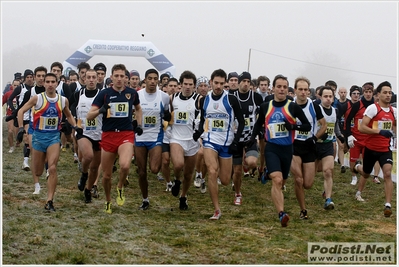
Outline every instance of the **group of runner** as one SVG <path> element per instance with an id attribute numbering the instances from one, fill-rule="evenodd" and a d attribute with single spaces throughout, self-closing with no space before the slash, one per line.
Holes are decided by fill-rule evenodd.
<path id="1" fill-rule="evenodd" d="M 117 160 L 119 164 L 116 204 L 120 206 L 124 205 L 125 199 L 124 187 L 129 184 L 128 176 L 132 161 L 136 164 L 142 199 L 139 209 L 147 210 L 150 205 L 147 175 L 147 164 L 152 173 L 165 180 L 166 190 L 179 199 L 179 209 L 188 210 L 188 192 L 192 182 L 204 193 L 208 188 L 214 208 L 211 220 L 218 220 L 222 214 L 218 199 L 218 184 L 229 185 L 231 180 L 234 192 L 234 205 L 243 205 L 242 176 L 254 176 L 257 169 L 259 175 L 258 180 L 264 183 L 271 181 L 271 196 L 281 225 L 286 228 L 290 216 L 285 212 L 283 190 L 291 170 L 295 183 L 295 192 L 300 208 L 300 219 L 308 219 L 304 190 L 312 187 L 316 171 L 322 171 L 324 180 L 324 210 L 334 209 L 332 194 L 336 142 L 339 141 L 341 156 L 349 147 L 353 186 L 357 183 L 356 173 L 360 173 L 360 179 L 356 200 L 361 201 L 366 179 L 372 172 L 375 161 L 381 166 L 385 187 L 384 216 L 391 216 L 391 203 L 393 188 L 391 173 L 393 161 L 390 142 L 396 131 L 396 109 L 390 105 L 392 90 L 390 82 L 383 82 L 376 87 L 370 82 L 362 86 L 351 86 L 349 100 L 335 98 L 337 86 L 333 80 L 316 89 L 317 100 L 310 99 L 310 82 L 305 76 L 295 79 L 292 97 L 287 76 L 275 75 L 270 88 L 270 80 L 265 75 L 257 78 L 254 85 L 250 73 L 244 71 L 239 75 L 235 72 L 227 73 L 221 69 L 214 70 L 209 79 L 204 76 L 198 77 L 190 71 L 183 71 L 178 80 L 154 69 L 147 70 L 141 83 L 138 71 L 128 71 L 124 64 L 115 64 L 111 70 L 110 81 L 106 84 L 106 65 L 99 63 L 92 69 L 88 63 L 79 63 L 78 72 L 70 73 L 68 77 L 77 76 L 75 81 L 68 85 L 61 80 L 63 65 L 54 61 L 49 72 L 41 65 L 33 71 L 25 70 L 23 82 L 12 81 L 15 87 L 6 97 L 8 109 L 6 120 L 11 135 L 9 153 L 13 152 L 13 125 L 17 130 L 17 143 L 24 142 L 24 158 L 23 169 L 32 171 L 35 187 L 34 195 L 40 193 L 39 178 L 47 168 L 47 198 L 45 210 L 55 211 L 53 200 L 57 182 L 57 164 L 60 152 L 65 146 L 61 141 L 61 133 L 72 143 L 81 175 L 78 184 L 79 190 L 84 192 L 85 203 L 90 203 L 93 197 L 98 197 L 97 183 L 102 171 L 102 184 L 105 195 L 105 213 L 112 213 L 111 180 Z M 339 156 L 341 171 L 345 172 L 343 158 Z M 170 178 L 170 161 L 173 167 L 174 179 Z M 32 165 L 28 165 L 30 149 Z M 374 94 L 378 99 L 372 100 Z"/>

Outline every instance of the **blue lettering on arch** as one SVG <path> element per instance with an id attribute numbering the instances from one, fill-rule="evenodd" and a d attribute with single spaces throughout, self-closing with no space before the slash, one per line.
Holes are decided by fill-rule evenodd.
<path id="1" fill-rule="evenodd" d="M 87 62 L 91 57 L 79 51 L 77 51 L 69 57 L 66 61 L 67 62 L 72 65 L 76 67 L 79 63 L 83 62 Z"/>

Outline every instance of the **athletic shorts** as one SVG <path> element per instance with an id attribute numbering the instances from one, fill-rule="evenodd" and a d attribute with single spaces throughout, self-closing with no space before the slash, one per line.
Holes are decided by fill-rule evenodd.
<path id="1" fill-rule="evenodd" d="M 172 138 L 171 140 L 170 138 L 170 143 L 178 144 L 182 147 L 184 152 L 184 156 L 192 156 L 196 155 L 200 148 L 199 142 L 194 141 L 193 139 L 189 140 L 177 140 Z"/>
<path id="2" fill-rule="evenodd" d="M 293 148 L 293 155 L 300 157 L 302 161 L 302 163 L 305 163 L 314 162 L 316 159 L 315 145 L 310 145 L 304 142 L 298 141 L 294 141 Z"/>
<path id="3" fill-rule="evenodd" d="M 133 144 L 137 147 L 146 147 L 148 151 L 157 146 L 163 146 L 163 143 L 158 141 L 154 142 L 137 142 L 137 141 Z"/>
<path id="4" fill-rule="evenodd" d="M 105 151 L 113 153 L 117 153 L 119 146 L 125 143 L 134 143 L 134 135 L 133 131 L 123 131 L 117 132 L 107 131 L 109 132 L 104 132 L 102 133 L 102 137 L 100 143 L 101 148 Z"/>
<path id="5" fill-rule="evenodd" d="M 354 142 L 355 146 L 352 148 L 350 148 L 350 162 L 355 162 L 360 158 L 360 154 L 362 154 L 364 157 L 364 152 L 365 146 L 363 144 L 356 141 Z"/>
<path id="6" fill-rule="evenodd" d="M 166 153 L 164 152 L 170 153 L 170 144 L 168 143 L 162 143 L 162 153 Z"/>
<path id="7" fill-rule="evenodd" d="M 47 152 L 47 148 L 55 144 L 59 145 L 60 141 L 60 137 L 58 131 L 51 132 L 45 133 L 34 131 L 32 135 L 32 146 L 35 150 L 46 153 Z"/>
<path id="8" fill-rule="evenodd" d="M 28 135 L 32 135 L 34 131 L 32 123 L 29 123 L 28 134 Z"/>
<path id="9" fill-rule="evenodd" d="M 290 169 L 293 153 L 293 145 L 278 145 L 273 143 L 267 142 L 265 147 L 265 151 L 264 153 L 265 157 L 265 161 L 267 168 L 267 173 L 269 174 L 277 171 L 282 172 L 283 180 L 287 179 Z"/>
<path id="10" fill-rule="evenodd" d="M 93 151 L 101 151 L 101 146 L 100 144 L 101 140 L 94 140 L 89 137 L 86 137 L 88 136 L 76 134 L 76 139 L 79 140 L 83 138 L 87 139 L 91 142 Z"/>
<path id="11" fill-rule="evenodd" d="M 61 132 L 65 134 L 66 135 L 70 135 L 72 132 L 72 128 L 69 122 L 68 121 L 64 121 L 66 122 L 61 123 Z"/>
<path id="12" fill-rule="evenodd" d="M 381 167 L 382 168 L 384 164 L 389 164 L 393 165 L 393 160 L 392 151 L 383 152 L 379 152 L 371 150 L 366 147 L 365 147 L 364 151 L 363 160 L 363 170 L 366 174 L 370 174 L 372 171 L 374 167 L 376 161 L 378 161 Z"/>
<path id="13" fill-rule="evenodd" d="M 218 156 L 222 158 L 230 158 L 233 156 L 229 153 L 228 152 L 229 146 L 224 146 L 212 143 L 207 141 L 203 141 L 203 146 L 204 148 L 208 148 L 213 150 L 218 153 Z"/>
<path id="14" fill-rule="evenodd" d="M 259 157 L 258 147 L 257 146 L 257 142 L 256 142 L 250 147 L 245 147 L 245 143 L 243 142 L 239 142 L 238 145 L 238 152 L 235 154 L 233 154 L 233 165 L 242 165 L 243 161 L 243 152 L 245 152 L 245 158 L 250 157 L 248 156 L 253 156 L 257 158 Z"/>
<path id="15" fill-rule="evenodd" d="M 320 160 L 325 157 L 330 156 L 334 156 L 334 147 L 335 143 L 333 142 L 330 142 L 326 143 L 316 143 L 316 159 Z"/>
<path id="16" fill-rule="evenodd" d="M 16 117 L 14 120 L 14 125 L 17 129 L 18 127 L 19 129 L 18 120 Z M 28 125 L 26 124 L 30 124 L 30 120 L 23 120 L 23 126 Z"/>

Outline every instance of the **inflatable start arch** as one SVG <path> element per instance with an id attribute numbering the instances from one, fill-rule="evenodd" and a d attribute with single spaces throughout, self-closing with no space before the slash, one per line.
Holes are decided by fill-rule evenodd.
<path id="1" fill-rule="evenodd" d="M 82 62 L 86 62 L 94 56 L 97 55 L 124 56 L 144 57 L 158 70 L 160 74 L 166 73 L 170 75 L 170 77 L 174 77 L 175 71 L 175 66 L 150 42 L 140 42 L 118 41 L 96 40 L 89 40 L 75 52 L 66 60 L 63 63 L 64 71 L 63 75 L 67 76 L 70 70 L 77 70 L 77 65 Z"/>

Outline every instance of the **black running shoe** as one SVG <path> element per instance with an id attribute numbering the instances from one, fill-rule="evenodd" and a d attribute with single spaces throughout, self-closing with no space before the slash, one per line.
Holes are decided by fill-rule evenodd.
<path id="1" fill-rule="evenodd" d="M 175 180 L 172 186 L 172 187 L 171 191 L 173 196 L 177 197 L 179 194 L 181 182 L 180 180 Z"/>
<path id="2" fill-rule="evenodd" d="M 55 212 L 55 209 L 53 205 L 53 201 L 51 200 L 50 200 L 46 203 L 45 207 L 45 211 L 46 210 L 50 212 Z"/>
<path id="3" fill-rule="evenodd" d="M 78 188 L 80 191 L 84 191 L 87 179 L 88 179 L 88 175 L 86 174 L 85 176 L 82 172 L 82 174 L 78 183 Z"/>
<path id="4" fill-rule="evenodd" d="M 181 197 L 179 198 L 180 202 L 179 206 L 180 210 L 186 210 L 188 209 L 187 198 L 185 197 Z"/>
<path id="5" fill-rule="evenodd" d="M 147 210 L 149 207 L 149 201 L 143 201 L 140 207 L 138 208 L 142 210 Z"/>
<path id="6" fill-rule="evenodd" d="M 90 203 L 92 202 L 92 198 L 91 191 L 85 188 L 84 191 L 85 199 L 85 203 Z"/>
<path id="7" fill-rule="evenodd" d="M 346 170 L 345 166 L 341 166 L 341 173 L 345 173 L 346 171 Z"/>
<path id="8" fill-rule="evenodd" d="M 386 217 L 390 217 L 392 213 L 391 207 L 387 206 L 385 206 L 384 213 L 385 218 Z"/>
<path id="9" fill-rule="evenodd" d="M 300 219 L 308 219 L 307 210 L 305 209 L 306 210 L 302 210 L 300 213 Z"/>

